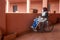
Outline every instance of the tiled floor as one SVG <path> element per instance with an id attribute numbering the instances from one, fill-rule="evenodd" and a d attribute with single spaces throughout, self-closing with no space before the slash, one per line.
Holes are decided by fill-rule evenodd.
<path id="1" fill-rule="evenodd" d="M 37 32 L 30 33 L 23 35 L 16 39 L 19 40 L 60 40 L 60 24 L 56 24 L 58 25 L 55 25 L 55 27 L 53 31 L 54 32 L 46 33 L 35 33 Z"/>

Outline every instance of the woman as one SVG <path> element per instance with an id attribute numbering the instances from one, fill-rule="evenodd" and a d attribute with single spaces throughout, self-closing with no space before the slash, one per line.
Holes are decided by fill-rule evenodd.
<path id="1" fill-rule="evenodd" d="M 44 7 L 42 11 L 42 17 L 44 18 L 48 18 L 48 11 L 46 7 Z"/>
<path id="2" fill-rule="evenodd" d="M 37 31 L 37 29 L 36 29 L 39 23 L 41 17 L 40 16 L 35 18 L 33 23 L 31 27 L 33 30 L 33 31 Z"/>
<path id="3" fill-rule="evenodd" d="M 42 16 L 43 20 L 45 20 L 41 23 L 41 25 L 40 25 L 40 30 L 42 32 L 43 31 L 43 28 L 45 24 L 47 25 L 48 22 L 48 11 L 46 7 L 43 8 L 43 10 L 42 10 L 42 15 L 41 16 Z M 44 24 L 44 23 L 46 23 Z"/>

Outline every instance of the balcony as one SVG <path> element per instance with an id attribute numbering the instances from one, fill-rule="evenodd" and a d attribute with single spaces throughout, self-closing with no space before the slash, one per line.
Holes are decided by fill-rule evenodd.
<path id="1" fill-rule="evenodd" d="M 33 9 L 37 9 L 38 10 L 38 13 L 41 13 L 42 9 L 44 5 L 43 4 L 43 0 L 30 0 L 30 1 L 27 1 L 27 0 L 9 0 L 7 1 L 7 4 L 6 4 L 7 6 L 6 6 L 6 13 L 33 13 Z M 59 0 L 48 0 L 48 8 L 50 13 L 53 13 L 55 10 L 57 13 L 59 13 Z M 17 10 L 15 12 L 12 11 Z M 13 6 L 15 6 L 15 8 Z M 44 3 L 45 4 L 45 3 Z M 15 5 L 16 5 L 16 6 Z M 46 5 L 45 5 L 46 6 Z"/>

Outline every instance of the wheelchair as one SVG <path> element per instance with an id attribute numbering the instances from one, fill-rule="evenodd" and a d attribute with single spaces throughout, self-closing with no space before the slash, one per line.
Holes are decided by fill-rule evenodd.
<path id="1" fill-rule="evenodd" d="M 53 23 L 47 20 L 43 21 L 45 22 L 39 22 L 39 23 L 36 28 L 37 32 L 49 32 L 53 31 L 54 27 L 54 25 L 52 24 Z M 32 27 L 31 29 L 33 31 L 34 31 Z"/>
<path id="2" fill-rule="evenodd" d="M 51 24 L 53 23 L 46 21 L 44 22 L 40 22 L 37 27 L 37 29 L 36 27 L 37 31 L 45 32 L 49 32 L 53 31 L 54 27 L 55 26 Z"/>

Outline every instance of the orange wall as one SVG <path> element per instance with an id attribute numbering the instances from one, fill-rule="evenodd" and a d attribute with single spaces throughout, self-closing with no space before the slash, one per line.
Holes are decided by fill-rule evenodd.
<path id="1" fill-rule="evenodd" d="M 21 33 L 26 31 L 30 29 L 27 28 L 30 27 L 32 25 L 33 19 L 39 14 L 9 14 L 11 13 L 5 15 L 7 15 L 7 31 L 8 33 L 15 32 Z"/>
<path id="2" fill-rule="evenodd" d="M 57 0 L 53 0 L 55 1 L 49 1 L 50 7 L 50 13 L 53 13 L 53 11 L 57 11 L 55 12 L 59 13 L 59 1 Z"/>
<path id="3" fill-rule="evenodd" d="M 42 2 L 38 1 L 40 2 L 31 2 L 30 9 L 31 14 L 32 13 L 32 9 L 37 9 L 39 14 L 40 12 L 41 14 L 42 6 Z"/>
<path id="4" fill-rule="evenodd" d="M 37 16 L 41 14 L 32 14 L 34 13 L 30 14 L 25 14 L 27 13 L 23 14 L 19 14 L 19 13 L 16 14 L 12 13 L 14 14 L 8 13 L 10 14 L 6 14 L 7 20 L 7 32 L 10 33 L 14 32 L 21 33 L 29 30 L 29 28 L 32 24 L 33 23 L 33 19 Z M 55 14 L 51 14 L 49 17 L 49 21 L 53 22 L 51 23 L 54 24 L 55 24 L 57 20 L 57 15 Z M 53 18 L 53 19 L 52 20 L 52 18 Z"/>
<path id="5" fill-rule="evenodd" d="M 32 13 L 32 9 L 35 9 L 33 8 L 38 9 L 38 13 L 41 13 L 42 7 L 42 2 L 32 2 L 30 5 L 30 13 Z M 25 2 L 21 2 L 23 3 L 16 3 L 18 6 L 18 12 L 22 13 L 26 13 L 27 11 L 27 7 L 26 9 L 27 6 Z M 12 4 L 10 4 L 9 12 L 13 12 L 13 8 L 12 8 L 14 4 L 13 2 Z"/>
<path id="6" fill-rule="evenodd" d="M 26 13 L 26 3 L 24 2 L 22 3 L 16 3 L 16 4 L 18 8 L 18 12 L 22 13 Z M 13 4 L 11 3 L 9 8 L 9 12 L 13 12 L 13 8 L 14 2 Z"/>
<path id="7" fill-rule="evenodd" d="M 6 32 L 7 31 L 8 33 L 11 33 L 11 32 L 18 32 L 18 33 L 24 32 L 28 30 L 29 30 L 28 27 L 30 27 L 32 25 L 33 20 L 35 17 L 38 16 L 39 14 L 34 14 L 32 13 L 32 14 L 27 14 L 25 13 L 25 14 L 15 14 L 13 13 L 13 14 L 10 13 L 10 14 L 5 14 L 5 1 L 2 0 L 0 0 L 0 29 L 2 29 L 3 32 Z M 57 17 L 56 15 L 53 14 L 52 16 L 49 17 L 49 20 L 52 21 L 52 23 L 55 23 L 56 20 L 56 17 Z M 60 15 L 57 16 L 60 17 Z M 37 4 L 36 5 L 37 5 Z M 38 6 L 37 6 L 38 7 Z M 53 19 L 52 18 L 53 18 Z M 7 29 L 7 30 L 6 30 Z"/>
<path id="8" fill-rule="evenodd" d="M 26 32 L 24 31 L 28 30 L 28 28 L 32 23 L 33 18 L 37 15 L 35 14 L 7 14 L 7 29 L 9 33 L 12 32 L 19 32 L 17 33 Z"/>
<path id="9" fill-rule="evenodd" d="M 0 31 L 2 29 L 3 32 L 6 32 L 6 20 L 5 9 L 5 1 L 1 0 L 0 1 Z"/>
<path id="10" fill-rule="evenodd" d="M 59 14 L 60 12 L 60 0 L 59 1 Z"/>
<path id="11" fill-rule="evenodd" d="M 55 12 L 59 13 L 59 1 L 57 0 L 55 1 L 49 1 L 50 7 L 50 11 L 48 12 L 53 13 L 53 11 L 57 11 Z M 41 13 L 42 7 L 42 0 L 41 2 L 39 1 L 35 2 L 31 2 L 30 7 L 30 13 L 32 13 L 32 9 L 34 9 L 34 8 L 38 10 L 38 13 Z M 24 2 L 20 2 L 22 3 L 16 3 L 18 6 L 18 12 L 22 13 L 26 13 L 26 3 Z M 12 7 L 14 3 L 13 3 L 11 4 L 10 5 L 9 12 L 12 12 L 13 11 Z"/>

